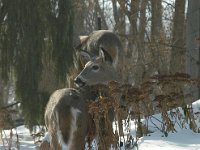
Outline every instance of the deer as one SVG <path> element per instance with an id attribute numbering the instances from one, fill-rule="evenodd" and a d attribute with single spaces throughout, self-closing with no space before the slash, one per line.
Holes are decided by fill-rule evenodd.
<path id="1" fill-rule="evenodd" d="M 48 135 L 46 135 L 46 140 L 43 140 L 40 146 L 40 150 L 62 150 L 63 146 L 68 148 L 70 150 L 84 150 L 87 142 L 89 147 L 94 139 L 98 142 L 98 136 L 96 133 L 96 128 L 95 123 L 91 115 L 88 111 L 88 105 L 91 100 L 95 100 L 99 95 L 94 88 L 94 86 L 86 86 L 83 88 L 65 88 L 57 90 L 51 95 L 47 104 L 45 111 L 45 124 L 47 128 Z M 109 118 L 112 122 L 114 119 L 113 112 L 110 110 Z"/>
<path id="2" fill-rule="evenodd" d="M 95 130 L 94 123 L 89 114 L 87 108 L 87 99 L 94 99 L 98 96 L 92 94 L 86 90 L 79 90 L 82 89 L 87 89 L 87 86 L 90 86 L 98 84 L 106 84 L 110 81 L 121 81 L 120 72 L 121 62 L 119 63 L 120 60 L 123 60 L 123 49 L 120 41 L 116 35 L 110 31 L 104 30 L 100 30 L 92 33 L 88 36 L 81 37 L 81 44 L 77 47 L 82 50 L 80 52 L 80 56 L 81 64 L 86 66 L 84 68 L 74 80 L 75 84 L 77 85 L 78 89 L 72 88 L 66 88 L 55 91 L 51 96 L 47 104 L 45 112 L 45 123 L 47 127 L 50 139 L 50 150 L 61 149 L 61 142 L 68 146 L 70 150 L 78 150 L 85 149 L 85 143 L 86 139 L 90 139 L 90 141 L 95 138 Z M 94 128 L 92 134 L 90 133 L 89 128 Z"/>
<path id="3" fill-rule="evenodd" d="M 113 70 L 116 70 L 119 76 L 120 81 L 123 81 L 124 79 L 122 72 L 123 72 L 124 55 L 124 50 L 119 38 L 116 34 L 111 31 L 107 30 L 100 30 L 92 32 L 88 35 L 82 36 L 79 37 L 80 40 L 80 44 L 75 48 L 77 52 L 76 56 L 78 60 L 74 60 L 74 65 L 71 72 L 67 75 L 68 81 L 68 85 L 71 87 L 75 86 L 73 80 L 77 74 L 81 72 L 86 64 L 91 59 L 95 59 L 100 56 L 99 55 L 99 50 L 103 50 L 104 54 L 105 56 L 106 54 L 106 59 L 110 61 L 110 67 L 113 67 Z"/>
<path id="4" fill-rule="evenodd" d="M 80 53 L 80 57 L 81 63 L 84 67 L 80 74 L 75 78 L 75 81 L 76 85 L 81 86 L 86 82 L 84 81 L 89 81 L 91 83 L 87 85 L 93 85 L 107 81 L 116 80 L 121 82 L 122 80 L 122 74 L 124 58 L 124 53 L 122 45 L 117 35 L 110 31 L 106 30 L 98 30 L 100 31 L 96 31 L 92 32 L 89 36 L 80 36 L 80 38 L 81 44 L 76 48 L 81 50 Z M 88 73 L 87 78 L 84 78 L 84 73 L 86 72 Z M 98 75 L 98 79 L 96 78 L 97 73 Z M 110 74 L 107 77 L 106 74 Z"/>
<path id="5" fill-rule="evenodd" d="M 46 107 L 45 114 L 45 123 L 47 127 L 50 139 L 50 150 L 59 150 L 63 144 L 68 146 L 70 150 L 84 150 L 87 139 L 90 141 L 96 137 L 95 132 L 95 126 L 93 121 L 88 112 L 87 107 L 87 100 L 95 99 L 98 95 L 94 95 L 90 90 L 89 92 L 87 86 L 95 85 L 100 83 L 102 84 L 106 84 L 110 81 L 114 80 L 118 81 L 119 79 L 116 69 L 110 65 L 110 61 L 104 53 L 103 48 L 99 52 L 99 56 L 93 59 L 86 64 L 83 70 L 76 78 L 75 82 L 80 88 L 77 89 L 73 88 L 66 88 L 57 90 L 51 95 Z M 93 130 L 91 135 L 91 129 L 91 125 Z M 99 77 L 95 77 L 96 74 Z"/>
<path id="6" fill-rule="evenodd" d="M 111 81 L 116 81 L 120 83 L 122 82 L 122 75 L 120 71 L 120 65 L 118 66 L 115 65 L 117 64 L 113 62 L 117 61 L 112 59 L 114 58 L 109 54 L 107 50 L 100 46 L 98 50 L 99 54 L 95 56 L 94 56 L 89 52 L 85 51 L 81 51 L 80 54 L 82 58 L 83 59 L 87 62 L 84 67 L 82 71 L 75 77 L 74 81 L 77 86 L 82 88 L 86 86 L 91 86 L 99 84 L 106 84 L 106 85 Z M 119 114 L 115 114 L 114 117 L 115 115 L 118 121 L 120 127 L 121 125 L 122 127 L 122 120 L 125 116 L 125 119 L 128 115 L 127 108 L 124 113 L 127 115 L 122 116 Z M 120 105 L 120 107 L 126 107 L 126 105 L 122 98 L 121 99 L 122 95 L 118 97 L 118 102 Z M 120 135 L 123 135 L 123 131 L 121 130 L 119 131 Z M 119 64 L 121 63 L 119 62 L 118 62 Z M 121 60 L 123 59 L 122 57 Z"/>
<path id="7" fill-rule="evenodd" d="M 43 141 L 40 147 L 41 150 L 42 150 L 46 149 L 42 147 L 50 148 L 52 150 L 61 150 L 61 149 L 63 145 L 67 147 L 71 150 L 84 150 L 86 141 L 90 141 L 89 138 L 94 139 L 94 136 L 95 128 L 91 126 L 95 125 L 94 124 L 87 110 L 87 99 L 91 98 L 85 93 L 89 93 L 77 89 L 71 88 L 64 88 L 62 89 L 56 90 L 50 97 L 49 101 L 47 104 L 45 112 L 45 123 L 47 127 L 48 131 L 49 140 L 50 146 L 48 146 L 47 141 Z M 91 130 L 91 128 L 94 128 L 94 129 Z"/>
<path id="8" fill-rule="evenodd" d="M 88 61 L 85 66 L 84 68 L 74 80 L 75 84 L 79 87 L 89 86 L 99 84 L 106 84 L 110 81 L 120 81 L 120 77 L 119 73 L 112 65 L 112 61 L 110 60 L 110 56 L 106 53 L 104 49 L 101 48 L 99 51 L 99 56 L 94 59 L 86 52 L 84 52 L 85 57 L 87 57 Z"/>

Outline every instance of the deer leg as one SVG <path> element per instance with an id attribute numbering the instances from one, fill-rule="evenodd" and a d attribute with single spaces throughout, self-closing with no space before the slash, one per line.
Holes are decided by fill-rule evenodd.
<path id="1" fill-rule="evenodd" d="M 53 150 L 61 150 L 61 146 L 58 141 L 57 135 L 53 134 L 51 134 L 50 137 L 50 149 Z"/>
<path id="2" fill-rule="evenodd" d="M 77 109 L 72 108 L 71 111 L 73 117 L 73 121 L 71 123 L 71 130 L 69 144 L 68 142 L 69 148 L 71 150 L 85 150 L 85 140 L 87 128 L 87 120 L 85 116 L 85 113 L 83 112 L 81 112 Z"/>
<path id="3" fill-rule="evenodd" d="M 65 110 L 60 111 L 59 114 L 59 130 L 61 131 L 60 135 L 61 133 L 60 138 L 61 138 L 63 143 L 67 145 L 69 141 L 70 137 L 71 124 L 72 118 L 73 120 L 71 113 L 70 107 L 66 107 Z"/>

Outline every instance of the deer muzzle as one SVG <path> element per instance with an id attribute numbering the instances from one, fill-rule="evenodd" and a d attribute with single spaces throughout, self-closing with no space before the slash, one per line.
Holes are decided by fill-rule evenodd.
<path id="1" fill-rule="evenodd" d="M 83 87 L 87 84 L 86 83 L 82 78 L 78 77 L 77 76 L 74 80 L 75 84 L 79 87 Z"/>

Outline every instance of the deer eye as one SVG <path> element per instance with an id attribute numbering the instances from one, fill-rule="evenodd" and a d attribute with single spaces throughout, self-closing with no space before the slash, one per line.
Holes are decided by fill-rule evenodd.
<path id="1" fill-rule="evenodd" d="M 99 69 L 99 66 L 97 65 L 93 65 L 92 68 L 95 72 L 96 71 Z"/>

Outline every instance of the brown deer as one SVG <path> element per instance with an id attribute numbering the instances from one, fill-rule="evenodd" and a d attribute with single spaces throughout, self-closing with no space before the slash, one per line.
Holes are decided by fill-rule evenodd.
<path id="1" fill-rule="evenodd" d="M 60 143 L 64 143 L 68 146 L 70 150 L 80 150 L 85 148 L 85 141 L 88 137 L 90 142 L 95 136 L 95 127 L 94 123 L 89 114 L 87 108 L 87 100 L 94 100 L 97 96 L 87 89 L 87 85 L 95 85 L 99 83 L 106 83 L 112 80 L 118 80 L 118 75 L 115 70 L 110 64 L 105 55 L 103 50 L 100 50 L 98 57 L 88 62 L 83 70 L 76 79 L 76 84 L 81 87 L 86 86 L 83 90 L 78 90 L 71 88 L 67 88 L 55 91 L 51 96 L 47 105 L 45 113 L 45 123 L 47 127 L 50 138 L 50 144 L 51 150 L 60 149 L 61 145 Z M 94 134 L 89 133 L 91 126 L 93 130 L 92 133 Z M 112 116 L 114 114 L 108 114 Z"/>
<path id="2" fill-rule="evenodd" d="M 99 30 L 93 32 L 87 36 L 80 36 L 80 43 L 78 47 L 77 45 L 78 54 L 80 62 L 80 64 L 78 60 L 75 60 L 74 64 L 75 64 L 71 71 L 71 74 L 68 74 L 68 85 L 73 87 L 73 84 L 72 79 L 74 79 L 74 75 L 76 75 L 81 72 L 85 65 L 88 61 L 96 59 L 99 55 L 99 51 L 101 50 L 103 51 L 106 58 L 110 63 L 110 68 L 113 67 L 113 69 L 111 69 L 116 71 L 119 76 L 118 76 L 121 81 L 123 81 L 124 80 L 122 74 L 123 70 L 124 56 L 124 51 L 121 43 L 117 35 L 112 32 L 108 30 Z"/>
<path id="3" fill-rule="evenodd" d="M 85 52 L 84 52 L 85 57 L 87 57 L 88 61 L 85 66 L 83 70 L 80 73 L 74 80 L 76 84 L 80 87 L 87 85 L 91 86 L 89 85 L 103 84 L 107 84 L 107 82 L 115 80 L 116 81 L 120 81 L 120 76 L 118 70 L 112 66 L 112 62 L 109 55 L 106 52 L 102 47 L 99 51 L 99 53 L 98 57 L 94 58 L 91 58 L 91 56 Z"/>
<path id="4" fill-rule="evenodd" d="M 95 129 L 93 134 L 89 133 L 89 128 L 95 128 L 87 110 L 86 100 L 94 100 L 95 98 L 88 90 L 82 91 L 71 88 L 67 88 L 55 91 L 50 98 L 46 108 L 45 115 L 45 121 L 48 131 L 50 138 L 50 144 L 51 150 L 59 149 L 61 147 L 61 143 L 67 144 L 70 150 L 80 150 L 85 148 L 85 139 L 94 137 Z M 117 36 L 113 33 L 109 31 L 102 30 L 94 32 L 88 36 L 81 39 L 81 45 L 78 46 L 82 50 L 80 53 L 81 61 L 85 66 L 79 75 L 75 78 L 75 82 L 79 87 L 83 87 L 87 85 L 95 85 L 101 83 L 106 83 L 110 81 L 115 80 L 120 81 L 120 67 L 123 61 L 123 50 L 120 42 Z"/>
<path id="5" fill-rule="evenodd" d="M 114 80 L 120 82 L 122 81 L 122 74 L 121 74 L 119 66 L 117 67 L 116 68 L 114 64 L 113 66 L 113 59 L 109 53 L 103 47 L 99 47 L 99 54 L 95 56 L 95 57 L 86 51 L 82 51 L 81 54 L 87 62 L 85 65 L 85 66 L 78 76 L 74 79 L 75 83 L 78 87 L 93 86 L 91 85 L 102 84 L 106 84 L 109 82 Z M 118 113 L 114 115 L 116 115 L 119 125 L 120 126 L 122 126 L 122 119 L 127 117 L 128 113 L 127 108 L 124 113 L 126 115 L 122 116 Z M 126 107 L 126 106 L 125 102 L 121 98 L 121 96 L 118 97 L 118 102 L 120 105 L 120 107 Z M 119 130 L 121 136 L 123 133 L 123 131 L 121 130 Z"/>
<path id="6" fill-rule="evenodd" d="M 67 145 L 70 150 L 84 150 L 85 148 L 85 140 L 87 140 L 87 138 L 93 138 L 94 134 L 91 129 L 89 130 L 94 124 L 91 119 L 87 110 L 86 101 L 89 97 L 90 96 L 85 97 L 85 96 L 87 92 L 81 92 L 78 90 L 71 88 L 65 88 L 56 91 L 52 94 L 47 105 L 45 113 L 45 123 L 48 129 L 49 138 L 50 142 L 50 149 L 53 150 L 59 150 L 61 149 L 61 145 Z M 43 145 L 47 143 L 48 142 L 44 141 L 43 142 L 40 147 L 41 150 Z M 46 147 L 48 148 L 48 144 Z M 95 133 L 95 128 L 94 131 Z"/>

